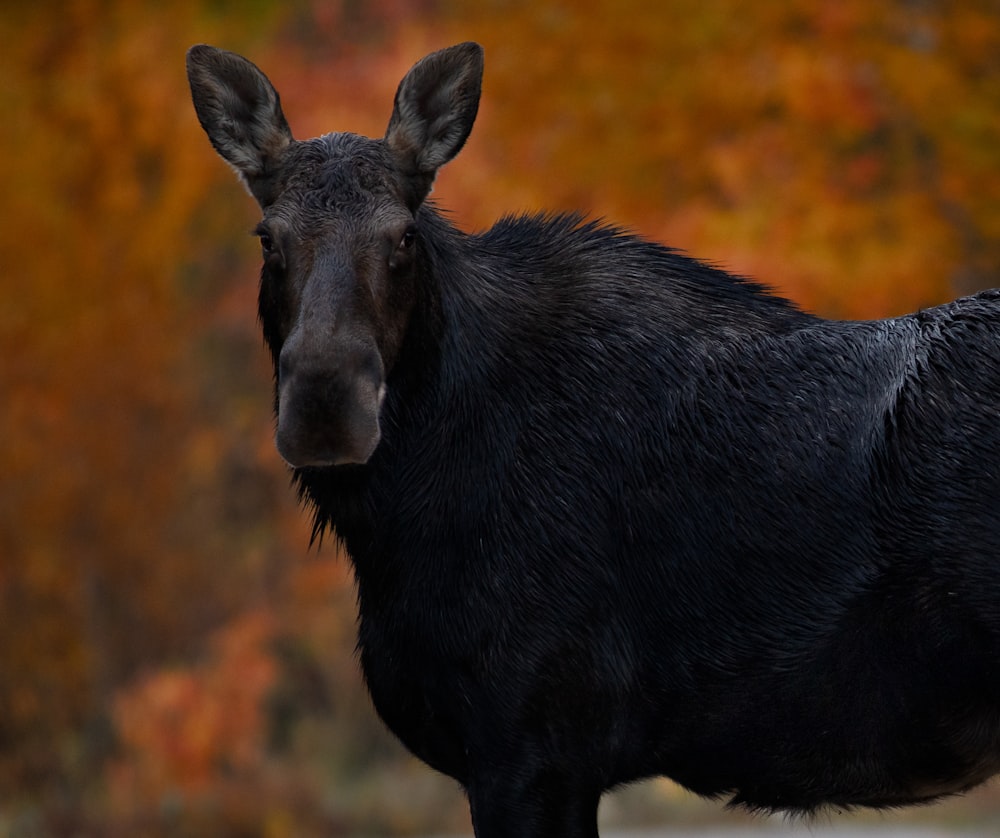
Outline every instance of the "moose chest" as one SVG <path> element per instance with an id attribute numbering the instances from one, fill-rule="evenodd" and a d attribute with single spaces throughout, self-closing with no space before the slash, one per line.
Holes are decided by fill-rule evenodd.
<path id="1" fill-rule="evenodd" d="M 390 570 L 377 579 L 359 573 L 359 626 L 358 645 L 363 673 L 376 710 L 385 723 L 413 753 L 441 772 L 466 782 L 470 751 L 480 751 L 523 710 L 515 703 L 505 703 L 501 696 L 517 694 L 510 688 L 542 663 L 526 664 L 526 655 L 514 650 L 525 646 L 516 626 L 520 611 L 501 597 L 491 597 L 485 584 L 461 584 L 466 572 L 456 563 L 451 567 L 425 567 L 425 573 Z M 405 554 L 406 561 L 432 564 L 432 558 L 417 552 Z"/>
<path id="2" fill-rule="evenodd" d="M 440 640 L 402 614 L 380 613 L 362 604 L 358 644 L 363 673 L 376 710 L 385 723 L 413 753 L 435 768 L 462 781 L 466 777 L 464 721 L 469 712 L 471 685 L 474 681 L 471 664 L 446 653 Z"/>
<path id="3" fill-rule="evenodd" d="M 512 505 L 499 500 L 500 488 L 478 471 L 477 479 L 463 480 L 464 488 L 446 485 L 437 496 L 425 485 L 399 496 L 382 495 L 369 539 L 346 542 L 354 560 L 359 596 L 359 647 L 366 681 L 379 715 L 411 750 L 434 767 L 464 782 L 471 762 L 487 754 L 494 760 L 528 745 L 519 731 L 535 728 L 545 731 L 546 748 L 557 752 L 578 747 L 560 728 L 587 715 L 595 732 L 615 723 L 614 716 L 628 713 L 621 699 L 633 674 L 624 662 L 632 659 L 610 583 L 599 597 L 583 596 L 579 563 L 595 563 L 593 552 L 607 546 L 571 541 L 577 527 L 560 528 L 547 516 L 550 526 L 527 533 L 521 529 L 539 515 L 511 514 Z M 446 529 L 444 538 L 430 535 Z"/>
<path id="4" fill-rule="evenodd" d="M 373 515 L 356 533 L 347 521 L 338 522 L 355 569 L 359 607 L 358 650 L 366 683 L 380 717 L 413 753 L 444 773 L 463 781 L 467 774 L 466 753 L 469 746 L 468 720 L 481 711 L 491 681 L 504 679 L 497 652 L 504 642 L 506 621 L 515 617 L 508 606 L 489 592 L 489 580 L 474 568 L 483 558 L 477 547 L 480 541 L 471 523 L 463 531 L 451 506 L 462 501 L 449 493 L 450 500 L 433 501 L 426 486 L 403 493 L 375 491 L 369 506 Z M 428 521 L 451 521 L 452 538 L 442 540 L 429 537 Z"/>

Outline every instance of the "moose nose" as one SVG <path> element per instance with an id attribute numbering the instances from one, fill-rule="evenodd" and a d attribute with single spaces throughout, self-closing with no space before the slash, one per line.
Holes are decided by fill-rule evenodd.
<path id="1" fill-rule="evenodd" d="M 288 464 L 295 468 L 331 466 L 367 462 L 380 441 L 379 413 L 385 392 L 381 358 L 375 350 L 354 349 L 331 354 L 337 362 L 324 361 L 318 358 L 302 358 L 291 352 L 282 351 L 279 358 L 277 450 Z"/>

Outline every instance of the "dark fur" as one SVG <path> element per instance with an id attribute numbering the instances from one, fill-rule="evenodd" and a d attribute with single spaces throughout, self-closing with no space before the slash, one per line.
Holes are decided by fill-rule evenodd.
<path id="1" fill-rule="evenodd" d="M 339 301 L 358 283 L 398 285 L 385 304 L 398 320 L 367 315 L 335 329 L 328 321 L 309 356 L 337 341 L 380 346 L 386 395 L 378 414 L 380 439 L 366 462 L 297 467 L 299 491 L 315 506 L 317 533 L 333 526 L 354 562 L 359 595 L 361 660 L 374 703 L 385 722 L 416 755 L 466 786 L 478 836 L 596 836 L 596 802 L 605 788 L 662 773 L 698 792 L 758 808 L 809 811 L 825 804 L 887 806 L 921 801 L 970 788 L 1000 770 L 1000 295 L 992 291 L 903 318 L 843 323 L 812 317 L 754 284 L 614 229 L 568 217 L 507 218 L 482 235 L 464 235 L 422 200 L 428 175 L 406 171 L 390 144 L 333 134 L 293 146 L 265 185 L 265 231 L 278 215 L 292 234 L 283 249 L 340 254 L 306 259 L 301 292 L 285 288 L 294 272 L 269 260 L 262 278 L 261 317 L 281 387 L 289 337 L 302 344 L 322 322 L 302 308 L 314 281 Z M 388 270 L 370 265 L 389 201 L 415 206 L 416 243 Z M 330 360 L 328 377 L 341 376 L 341 362 Z M 318 398 L 332 412 L 339 396 Z"/>

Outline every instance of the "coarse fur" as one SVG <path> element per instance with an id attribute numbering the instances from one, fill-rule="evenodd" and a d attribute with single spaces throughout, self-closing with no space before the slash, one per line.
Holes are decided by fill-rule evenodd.
<path id="1" fill-rule="evenodd" d="M 483 60 L 478 46 L 467 43 L 426 57 L 403 79 L 384 140 L 341 134 L 294 142 L 270 83 L 249 61 L 210 47 L 192 47 L 188 61 L 195 108 L 214 145 L 236 170 L 264 210 L 260 317 L 276 370 L 277 445 L 316 516 L 316 533 L 334 528 L 354 563 L 360 613 L 358 649 L 373 702 L 386 724 L 418 757 L 464 784 L 477 836 L 597 836 L 596 809 L 603 790 L 650 775 L 666 775 L 698 793 L 765 810 L 902 805 L 966 790 L 1000 771 L 1000 297 L 994 290 L 909 316 L 869 322 L 830 321 L 809 315 L 760 286 L 608 226 L 569 216 L 508 217 L 478 236 L 460 232 L 426 198 L 437 169 L 460 150 L 475 118 Z"/>

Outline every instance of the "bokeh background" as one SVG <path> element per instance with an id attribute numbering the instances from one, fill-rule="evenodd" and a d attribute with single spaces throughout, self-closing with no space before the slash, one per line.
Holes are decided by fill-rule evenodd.
<path id="1" fill-rule="evenodd" d="M 310 550 L 307 524 L 271 443 L 270 372 L 255 323 L 257 210 L 210 148 L 190 107 L 183 67 L 186 47 L 204 40 L 248 55 L 271 76 L 298 137 L 340 129 L 381 136 L 398 79 L 426 51 L 471 38 L 487 47 L 487 70 L 480 118 L 465 151 L 440 176 L 434 197 L 467 229 L 481 228 L 503 213 L 542 209 L 583 209 L 765 282 L 817 313 L 847 318 L 890 316 L 1000 283 L 1000 5 L 992 0 L 792 0 L 749 3 L 744 0 L 217 0 L 4 2 L 0 6 L 0 550 L 0 836 L 268 836 L 406 835 L 468 831 L 465 802 L 454 784 L 416 763 L 381 729 L 367 703 L 353 656 L 354 604 L 348 565 L 332 540 Z M 721 816 L 663 780 L 607 799 L 602 816 L 607 824 L 701 823 Z M 891 821 L 1000 822 L 1000 792 L 988 788 L 959 803 L 892 816 Z"/>

